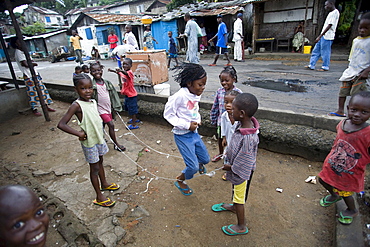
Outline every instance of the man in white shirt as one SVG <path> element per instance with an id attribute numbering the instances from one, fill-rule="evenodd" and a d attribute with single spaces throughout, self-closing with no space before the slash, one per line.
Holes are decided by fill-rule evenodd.
<path id="1" fill-rule="evenodd" d="M 125 31 L 126 31 L 124 37 L 123 43 L 124 41 L 124 43 L 132 46 L 137 50 L 139 49 L 138 44 L 138 43 L 135 36 L 132 32 L 132 26 L 128 24 L 127 26 L 126 24 Z"/>
<path id="2" fill-rule="evenodd" d="M 242 13 L 238 13 L 237 15 L 237 19 L 234 23 L 233 30 L 234 28 L 233 35 L 233 42 L 235 43 L 234 48 L 234 60 L 240 62 L 244 61 L 243 60 L 242 43 L 244 37 L 243 36 L 243 26 L 242 19 L 243 15 Z"/>
<path id="3" fill-rule="evenodd" d="M 339 18 L 339 11 L 335 7 L 335 0 L 327 0 L 325 3 L 325 9 L 330 11 L 325 21 L 321 34 L 316 38 L 315 42 L 316 44 L 312 52 L 309 65 L 304 67 L 308 69 L 314 70 L 316 63 L 321 56 L 323 63 L 321 69 L 318 69 L 318 71 L 327 71 L 329 70 L 331 51 L 331 46 L 333 42 Z"/>

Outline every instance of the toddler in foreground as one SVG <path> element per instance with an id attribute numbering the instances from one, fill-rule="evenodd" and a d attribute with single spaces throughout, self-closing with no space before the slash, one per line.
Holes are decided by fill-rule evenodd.
<path id="1" fill-rule="evenodd" d="M 20 185 L 9 185 L 0 187 L 0 247 L 18 247 L 22 246 L 43 247 L 45 246 L 47 233 L 49 224 L 49 217 L 43 205 L 40 200 L 32 190 L 27 187 Z"/>
<path id="2" fill-rule="evenodd" d="M 348 115 L 348 119 L 342 120 L 337 126 L 337 135 L 331 150 L 324 162 L 322 170 L 319 174 L 319 181 L 330 194 L 320 200 L 320 206 L 327 207 L 343 199 L 346 204 L 347 209 L 339 213 L 338 220 L 341 223 L 347 225 L 352 223 L 353 219 L 358 213 L 353 196 L 354 192 L 361 192 L 364 188 L 364 180 L 366 165 L 370 163 L 370 125 L 366 122 L 370 117 L 370 92 L 366 91 L 362 91 L 352 96 L 347 107 Z"/>
<path id="3" fill-rule="evenodd" d="M 222 231 L 227 235 L 232 236 L 246 234 L 248 233 L 248 228 L 246 227 L 245 212 L 244 205 L 247 199 L 250 185 L 254 171 L 256 167 L 256 161 L 259 139 L 258 135 L 259 131 L 259 123 L 253 116 L 258 108 L 258 101 L 254 95 L 247 93 L 242 93 L 235 98 L 232 104 L 232 114 L 234 119 L 239 122 L 227 148 L 225 162 L 223 169 L 227 171 L 226 178 L 233 184 L 233 204 L 220 203 L 212 206 L 212 210 L 216 212 L 229 211 L 236 213 L 237 217 L 237 224 L 233 224 L 222 227 Z"/>
<path id="4" fill-rule="evenodd" d="M 170 124 L 174 126 L 172 130 L 176 144 L 184 160 L 186 167 L 178 177 L 175 185 L 183 195 L 190 196 L 193 192 L 185 181 L 193 178 L 194 174 L 198 172 L 202 174 L 207 172 L 205 166 L 209 161 L 209 155 L 207 150 L 197 131 L 198 128 L 201 124 L 201 117 L 199 113 L 199 105 L 200 97 L 203 92 L 204 91 L 207 79 L 207 75 L 203 67 L 197 64 L 184 63 L 181 68 L 175 79 L 180 85 L 181 89 L 173 95 L 168 98 L 168 101 L 165 106 L 164 117 Z"/>
<path id="5" fill-rule="evenodd" d="M 103 155 L 108 152 L 108 147 L 103 136 L 103 125 L 97 109 L 97 105 L 96 100 L 92 99 L 93 89 L 92 81 L 87 74 L 81 73 L 73 78 L 74 85 L 79 97 L 70 107 L 58 124 L 58 128 L 79 138 L 86 160 L 90 165 L 90 179 L 96 194 L 96 199 L 92 202 L 96 205 L 104 207 L 111 207 L 116 203 L 102 194 L 101 190 L 118 190 L 120 186 L 114 183 L 111 184 L 106 181 L 105 173 L 103 165 Z M 79 131 L 67 125 L 68 123 L 73 116 L 76 115 L 81 130 Z"/>

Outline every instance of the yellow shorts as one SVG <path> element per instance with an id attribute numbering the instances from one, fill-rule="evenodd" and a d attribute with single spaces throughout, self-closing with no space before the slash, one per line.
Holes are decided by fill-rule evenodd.
<path id="1" fill-rule="evenodd" d="M 353 195 L 354 193 L 355 192 L 341 191 L 335 188 L 333 188 L 333 192 L 334 192 L 340 196 L 343 197 L 348 197 Z"/>
<path id="2" fill-rule="evenodd" d="M 238 185 L 233 185 L 233 203 L 241 204 L 245 204 L 246 199 L 247 183 L 248 180 L 247 180 L 242 183 Z"/>

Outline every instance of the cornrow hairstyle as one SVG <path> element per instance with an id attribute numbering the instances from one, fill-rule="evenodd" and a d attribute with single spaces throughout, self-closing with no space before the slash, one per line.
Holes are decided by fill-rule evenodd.
<path id="1" fill-rule="evenodd" d="M 101 69 L 104 69 L 104 65 L 102 65 L 99 61 L 96 61 L 89 63 L 90 67 L 90 71 L 92 67 L 97 65 L 100 66 Z"/>
<path id="2" fill-rule="evenodd" d="M 203 67 L 201 65 L 192 63 L 184 63 L 178 68 L 180 72 L 176 75 L 174 75 L 174 80 L 179 83 L 179 84 L 181 88 L 186 87 L 188 83 L 197 80 L 204 78 L 207 74 Z"/>
<path id="3" fill-rule="evenodd" d="M 231 78 L 235 79 L 235 82 L 237 82 L 237 73 L 234 67 L 232 66 L 226 66 L 228 67 L 223 67 L 225 68 L 221 71 L 220 76 L 223 73 L 227 73 L 229 74 Z"/>
<path id="4" fill-rule="evenodd" d="M 235 104 L 239 110 L 243 110 L 247 115 L 248 117 L 252 117 L 256 112 L 258 108 L 258 101 L 256 97 L 252 94 L 248 93 L 242 93 L 238 95 L 237 95 L 234 101 Z"/>
<path id="5" fill-rule="evenodd" d="M 240 91 L 233 90 L 229 90 L 231 91 L 226 91 L 225 96 L 229 96 L 228 95 L 232 96 L 236 96 L 242 93 L 238 92 Z"/>
<path id="6" fill-rule="evenodd" d="M 361 91 L 357 93 L 352 96 L 349 102 L 349 105 L 352 101 L 352 98 L 353 100 L 356 96 L 360 96 L 367 99 L 368 100 L 370 100 L 370 91 Z"/>
<path id="7" fill-rule="evenodd" d="M 77 87 L 81 79 L 82 80 L 87 79 L 91 81 L 91 80 L 90 76 L 84 73 L 82 73 L 80 74 L 74 75 L 73 78 L 73 82 L 75 87 Z"/>
<path id="8" fill-rule="evenodd" d="M 363 14 L 362 13 L 361 20 L 367 19 L 368 20 L 370 20 L 370 11 L 368 12 L 367 12 Z"/>

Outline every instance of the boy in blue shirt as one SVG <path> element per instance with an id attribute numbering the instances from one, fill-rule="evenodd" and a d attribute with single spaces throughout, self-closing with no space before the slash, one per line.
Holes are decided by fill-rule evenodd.
<path id="1" fill-rule="evenodd" d="M 208 65 L 210 66 L 215 66 L 220 54 L 224 54 L 228 62 L 225 66 L 230 66 L 232 65 L 228 56 L 227 43 L 228 45 L 227 36 L 227 29 L 226 25 L 222 20 L 222 15 L 218 14 L 220 15 L 217 15 L 217 22 L 219 23 L 218 30 L 217 34 L 207 42 L 212 42 L 217 36 L 216 51 L 216 55 L 213 63 L 211 64 Z"/>
<path id="2" fill-rule="evenodd" d="M 177 51 L 176 44 L 172 36 L 172 31 L 170 31 L 168 32 L 169 42 L 169 47 L 168 51 L 169 53 L 168 68 L 170 68 L 171 57 L 172 58 L 174 58 L 176 63 L 176 66 L 174 67 L 178 67 L 179 66 L 177 58 Z"/>

